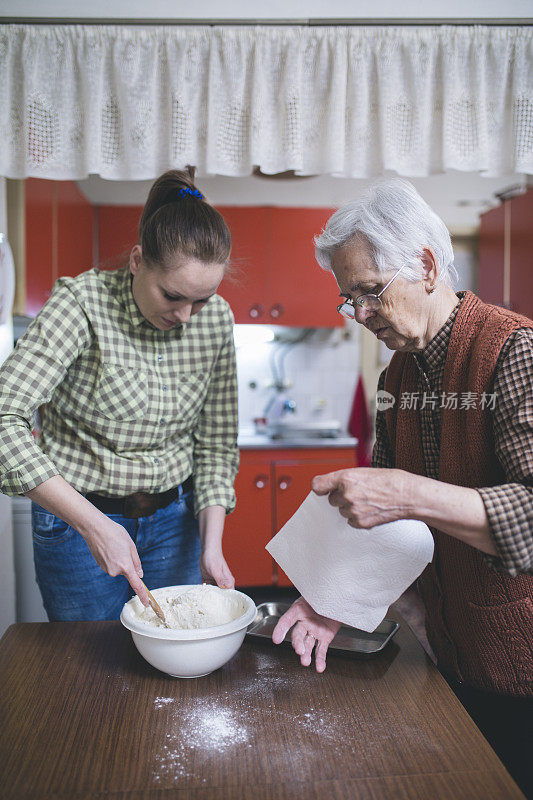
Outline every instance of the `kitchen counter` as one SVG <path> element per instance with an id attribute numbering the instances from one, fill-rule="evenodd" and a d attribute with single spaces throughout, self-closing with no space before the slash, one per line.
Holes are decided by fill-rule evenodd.
<path id="1" fill-rule="evenodd" d="M 393 641 L 374 659 L 356 660 L 330 654 L 325 674 L 301 666 L 290 648 L 248 638 L 230 663 L 204 679 L 175 680 L 151 668 L 137 652 L 127 631 L 117 622 L 18 624 L 10 627 L 0 643 L 1 712 L 0 773 L 2 800 L 107 800 L 338 800 L 423 799 L 486 800 L 523 798 L 517 787 L 404 622 L 393 611 L 401 626 Z"/>
<path id="2" fill-rule="evenodd" d="M 285 437 L 277 439 L 272 438 L 263 434 L 257 434 L 252 431 L 242 431 L 238 437 L 238 445 L 240 449 L 301 449 L 356 448 L 358 439 L 345 434 L 337 437 L 313 437 L 305 436 Z"/>

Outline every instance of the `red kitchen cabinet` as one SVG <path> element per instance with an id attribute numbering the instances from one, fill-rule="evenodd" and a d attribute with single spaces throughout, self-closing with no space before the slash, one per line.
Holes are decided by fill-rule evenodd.
<path id="1" fill-rule="evenodd" d="M 270 276 L 267 257 L 269 236 L 269 209 L 262 207 L 223 207 L 219 208 L 231 232 L 232 243 L 231 269 L 220 285 L 219 292 L 229 303 L 233 311 L 237 323 L 264 323 L 271 322 L 270 311 Z"/>
<path id="2" fill-rule="evenodd" d="M 58 181 L 56 194 L 57 236 L 57 277 L 69 276 L 73 277 L 93 267 L 93 222 L 94 208 L 81 192 L 74 182 L 66 181 Z"/>
<path id="3" fill-rule="evenodd" d="M 524 194 L 511 199 L 511 212 L 509 246 L 510 254 L 509 295 L 511 309 L 533 319 L 533 190 L 529 190 Z"/>
<path id="4" fill-rule="evenodd" d="M 226 520 L 224 539 L 224 554 L 235 577 L 237 586 L 291 585 L 286 575 L 278 567 L 264 548 L 267 543 L 281 528 L 295 512 L 311 489 L 311 480 L 316 475 L 356 466 L 355 451 L 347 448 L 324 448 L 274 450 L 241 450 L 241 465 L 236 482 L 237 505 L 235 510 Z"/>
<path id="5" fill-rule="evenodd" d="M 33 317 L 37 314 L 48 298 L 54 281 L 54 251 L 55 247 L 54 226 L 55 213 L 54 206 L 55 182 L 41 179 L 28 179 L 25 183 L 25 234 L 26 256 L 26 314 Z"/>
<path id="6" fill-rule="evenodd" d="M 252 206 L 218 206 L 219 210 L 225 219 L 232 234 L 232 268 L 221 284 L 219 292 L 230 303 L 237 323 L 277 324 L 302 327 L 341 327 L 344 323 L 342 317 L 335 311 L 338 304 L 338 288 L 332 274 L 321 270 L 315 261 L 313 237 L 321 231 L 333 210 L 329 208 L 283 208 Z M 142 206 L 100 206 L 97 210 L 99 253 L 98 261 L 101 266 L 113 267 L 125 262 L 133 245 L 137 240 L 137 230 Z"/>
<path id="7" fill-rule="evenodd" d="M 335 309 L 339 302 L 337 285 L 332 275 L 319 268 L 314 256 L 314 236 L 320 233 L 333 210 L 328 208 L 230 207 L 218 207 L 232 233 L 232 262 L 235 268 L 235 275 L 224 279 L 218 292 L 231 304 L 237 323 L 277 324 L 301 327 L 336 327 L 345 324 Z"/>
<path id="8" fill-rule="evenodd" d="M 251 453 L 244 450 L 241 454 L 241 462 L 235 485 L 237 503 L 234 512 L 226 518 L 223 542 L 224 555 L 236 580 L 236 584 L 241 586 L 270 585 L 273 580 L 273 567 L 271 557 L 264 548 L 272 535 L 272 498 L 270 461 L 260 453 Z"/>
<path id="9" fill-rule="evenodd" d="M 532 245 L 533 189 L 505 201 L 499 206 L 481 215 L 480 227 L 478 292 L 482 300 L 509 308 L 528 317 L 533 317 L 533 266 Z"/>
<path id="10" fill-rule="evenodd" d="M 74 276 L 91 267 L 93 260 L 93 209 L 74 182 L 37 179 L 28 179 L 25 184 L 26 272 L 26 313 L 30 316 L 35 316 L 45 303 L 57 278 L 64 276 Z"/>
<path id="11" fill-rule="evenodd" d="M 274 463 L 274 490 L 273 494 L 275 505 L 274 514 L 276 533 L 290 518 L 296 511 L 311 489 L 311 480 L 317 475 L 356 466 L 355 456 L 351 455 L 349 451 L 344 451 L 340 457 L 327 457 L 324 453 L 321 459 L 309 463 L 293 460 Z M 291 582 L 281 568 L 276 563 L 277 586 L 292 586 Z"/>
<path id="12" fill-rule="evenodd" d="M 98 206 L 96 213 L 98 233 L 98 265 L 103 268 L 115 268 L 127 263 L 132 248 L 138 241 L 138 226 L 143 206 Z"/>
<path id="13" fill-rule="evenodd" d="M 508 212 L 505 203 L 482 215 L 480 221 L 478 290 L 480 298 L 485 302 L 501 305 L 504 297 L 505 217 Z"/>
<path id="14" fill-rule="evenodd" d="M 273 280 L 270 313 L 276 312 L 276 320 L 283 325 L 306 327 L 340 327 L 345 324 L 336 309 L 340 302 L 338 286 L 332 273 L 324 270 L 316 263 L 314 237 L 321 232 L 333 212 L 332 208 L 270 208 L 269 264 Z"/>
<path id="15" fill-rule="evenodd" d="M 221 284 L 220 293 L 231 305 L 237 323 L 257 323 L 307 327 L 334 327 L 344 325 L 343 319 L 337 314 L 338 290 L 332 274 L 319 269 L 314 257 L 314 236 L 321 231 L 333 209 L 325 208 L 232 207 L 226 206 L 219 209 L 225 218 L 232 233 L 232 270 Z M 74 276 L 96 264 L 104 268 L 115 268 L 126 263 L 132 247 L 138 240 L 138 226 L 142 206 L 100 206 L 94 209 L 73 182 L 29 179 L 26 184 L 27 313 L 34 315 L 44 304 L 56 279 L 61 276 Z"/>

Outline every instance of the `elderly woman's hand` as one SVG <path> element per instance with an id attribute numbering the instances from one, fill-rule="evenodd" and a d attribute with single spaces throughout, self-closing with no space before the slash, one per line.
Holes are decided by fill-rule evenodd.
<path id="1" fill-rule="evenodd" d="M 319 495 L 329 495 L 329 503 L 338 508 L 341 515 L 346 518 L 350 526 L 364 529 L 395 520 L 409 518 L 413 481 L 418 477 L 399 469 L 352 468 L 317 476 L 312 480 L 312 490 Z"/>
<path id="2" fill-rule="evenodd" d="M 303 666 L 310 666 L 313 649 L 316 643 L 315 656 L 315 664 L 317 672 L 322 673 L 326 667 L 326 656 L 329 645 L 341 626 L 341 623 L 327 618 L 316 613 L 303 597 L 299 597 L 279 620 L 272 634 L 272 639 L 275 644 L 280 644 L 284 639 L 289 629 L 294 626 L 291 636 L 292 646 L 299 657 Z"/>

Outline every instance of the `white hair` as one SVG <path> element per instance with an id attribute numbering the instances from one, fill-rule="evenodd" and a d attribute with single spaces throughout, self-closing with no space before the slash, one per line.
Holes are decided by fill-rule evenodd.
<path id="1" fill-rule="evenodd" d="M 380 273 L 403 267 L 402 275 L 413 282 L 421 279 L 424 275 L 421 258 L 424 249 L 429 248 L 434 253 L 438 271 L 437 282 L 443 282 L 451 286 L 458 276 L 454 264 L 454 256 L 449 232 L 444 223 L 418 193 L 412 184 L 402 179 L 395 178 L 376 181 L 358 198 L 348 202 L 331 216 L 321 234 L 315 237 L 315 257 L 320 266 L 329 271 L 334 253 L 355 238 L 363 238 L 368 243 L 373 260 Z"/>

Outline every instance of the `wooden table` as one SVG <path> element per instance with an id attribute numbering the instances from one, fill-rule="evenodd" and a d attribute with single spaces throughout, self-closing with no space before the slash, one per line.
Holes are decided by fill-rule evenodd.
<path id="1" fill-rule="evenodd" d="M 248 638 L 231 663 L 207 677 L 189 680 L 172 679 L 149 666 L 134 648 L 130 635 L 118 622 L 21 624 L 11 626 L 0 643 L 1 708 L 0 747 L 0 796 L 5 800 L 77 800 L 81 798 L 148 800 L 329 800 L 436 799 L 459 800 L 524 798 L 513 781 L 402 620 L 400 630 L 382 654 L 369 661 L 329 655 L 327 671 L 319 677 L 313 669 L 302 668 L 290 648 Z"/>

